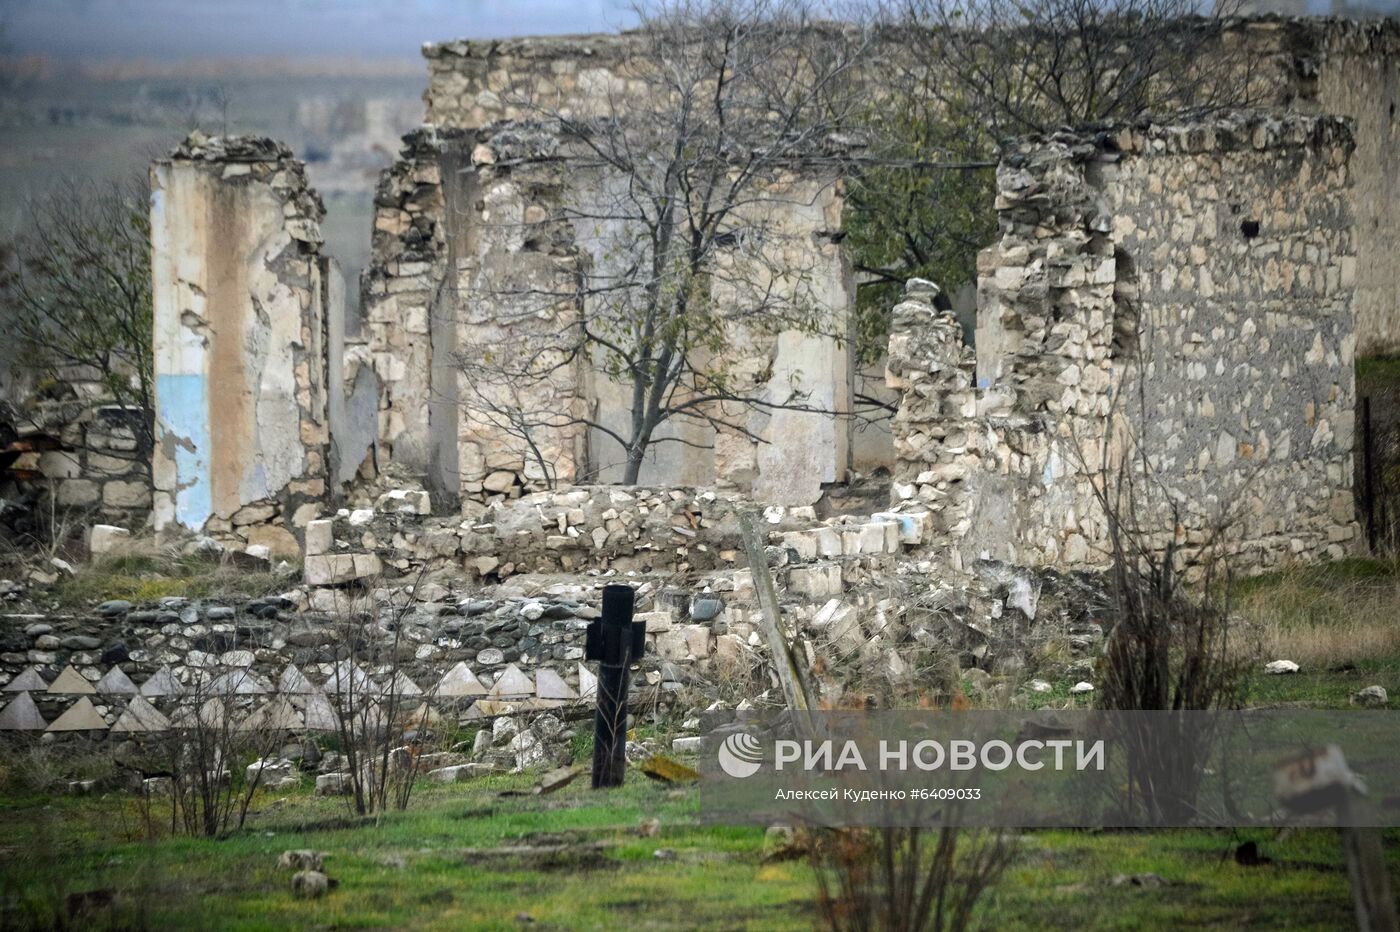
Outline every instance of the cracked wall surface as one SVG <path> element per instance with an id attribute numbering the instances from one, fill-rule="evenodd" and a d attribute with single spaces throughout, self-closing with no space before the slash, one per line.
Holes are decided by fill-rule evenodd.
<path id="1" fill-rule="evenodd" d="M 1337 558 L 1354 550 L 1356 534 L 1351 492 L 1355 341 L 1353 306 L 1356 231 L 1349 194 L 1350 125 L 1338 119 L 1250 112 L 1201 123 L 1124 127 L 1021 141 L 1005 152 L 997 175 L 1001 241 L 982 255 L 977 350 L 966 347 L 956 318 L 931 306 L 936 286 L 915 281 L 894 314 L 888 381 L 904 395 L 895 423 L 895 502 L 902 510 L 928 510 L 962 562 L 985 556 L 1031 564 L 1095 566 L 1105 562 L 1109 528 L 1094 487 L 1114 489 L 1117 475 L 1149 475 L 1132 508 L 1154 547 L 1202 545 L 1228 515 L 1227 545 L 1252 569 L 1296 559 Z"/>
<path id="2" fill-rule="evenodd" d="M 196 133 L 153 167 L 151 201 L 155 343 L 156 428 L 154 518 L 156 528 L 177 525 L 218 538 L 266 546 L 274 553 L 297 553 L 296 531 L 316 514 L 327 491 L 326 306 L 319 223 L 325 210 L 308 185 L 301 165 L 282 144 L 256 137 L 206 137 Z"/>

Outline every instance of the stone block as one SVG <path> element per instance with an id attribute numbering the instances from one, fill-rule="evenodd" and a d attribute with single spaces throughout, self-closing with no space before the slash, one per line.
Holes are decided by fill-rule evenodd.
<path id="1" fill-rule="evenodd" d="M 686 642 L 690 655 L 695 658 L 702 659 L 709 657 L 711 633 L 707 625 L 684 625 L 681 630 Z"/>
<path id="2" fill-rule="evenodd" d="M 670 629 L 655 635 L 655 646 L 657 654 L 662 660 L 675 661 L 682 661 L 688 658 L 690 648 L 683 631 L 678 629 Z"/>
<path id="3" fill-rule="evenodd" d="M 382 565 L 377 555 L 364 553 L 353 554 L 324 554 L 307 556 L 304 566 L 307 585 L 318 586 L 335 585 L 377 575 L 382 571 Z"/>
<path id="4" fill-rule="evenodd" d="M 305 552 L 308 557 L 327 553 L 331 551 L 334 541 L 334 525 L 332 520 L 328 519 L 311 520 L 306 526 L 305 537 Z"/>
<path id="5" fill-rule="evenodd" d="M 80 507 L 93 505 L 97 503 L 101 493 L 97 484 L 91 480 L 81 479 L 68 479 L 59 484 L 57 495 L 58 504 L 67 507 Z"/>
<path id="6" fill-rule="evenodd" d="M 634 621 L 644 622 L 647 634 L 655 634 L 671 630 L 673 623 L 672 613 L 665 611 L 655 611 L 644 613 L 637 613 L 634 617 Z"/>
<path id="7" fill-rule="evenodd" d="M 382 513 L 389 513 L 411 515 L 431 515 L 431 504 L 429 492 L 421 490 L 404 490 L 400 489 L 387 492 L 379 496 L 375 504 L 376 510 Z"/>
<path id="8" fill-rule="evenodd" d="M 842 573 L 839 564 L 829 563 L 806 567 L 798 567 L 791 569 L 789 577 L 789 588 L 799 594 L 816 598 L 825 598 L 839 594 L 842 590 Z"/>
<path id="9" fill-rule="evenodd" d="M 89 551 L 93 557 L 97 557 L 121 553 L 129 546 L 131 535 L 129 531 L 123 528 L 111 525 L 97 524 L 92 527 L 89 537 Z"/>
<path id="10" fill-rule="evenodd" d="M 247 529 L 246 535 L 250 550 L 255 547 L 264 548 L 271 557 L 280 557 L 294 559 L 300 554 L 300 546 L 293 534 L 285 528 L 276 524 L 265 524 L 251 527 Z"/>

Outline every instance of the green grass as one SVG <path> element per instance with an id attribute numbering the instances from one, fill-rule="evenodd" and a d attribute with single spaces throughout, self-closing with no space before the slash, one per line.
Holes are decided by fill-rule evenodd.
<path id="1" fill-rule="evenodd" d="M 287 579 L 270 572 L 250 571 L 204 555 L 192 554 L 169 557 L 153 555 L 129 555 L 102 560 L 73 575 L 62 578 L 53 590 L 59 607 L 69 610 L 83 610 L 108 599 L 121 599 L 136 602 L 146 602 L 169 596 L 196 598 L 217 597 L 255 597 L 281 591 L 287 587 Z"/>
<path id="2" fill-rule="evenodd" d="M 1358 381 L 1367 383 L 1374 390 L 1388 386 L 1400 386 L 1400 357 L 1365 357 L 1356 359 L 1356 373 Z"/>
<path id="3" fill-rule="evenodd" d="M 500 797 L 498 791 L 528 786 L 525 777 L 497 777 L 449 787 L 421 787 L 408 812 L 387 814 L 378 824 L 349 817 L 343 802 L 297 794 L 261 797 L 245 831 L 227 839 L 131 840 L 138 823 L 127 796 L 8 801 L 1 816 L 0 896 L 21 896 L 43 908 L 73 893 L 114 888 L 120 899 L 83 927 L 97 929 L 122 919 L 154 928 L 239 929 L 518 929 L 525 923 L 540 929 L 810 929 L 816 922 L 813 876 L 804 861 L 764 864 L 761 828 L 701 826 L 696 791 L 670 789 L 633 773 L 620 791 L 594 792 L 582 780 L 551 796 Z M 1351 913 L 1347 882 L 1336 833 L 1301 832 L 1279 841 L 1266 831 L 1193 830 L 1161 832 L 1036 832 L 1022 836 L 1013 868 L 981 905 L 978 920 L 986 928 L 1335 928 L 1348 926 Z M 327 872 L 341 884 L 322 901 L 293 899 L 289 873 L 276 870 L 277 856 L 290 847 L 325 851 Z M 477 850 L 524 844 L 601 845 L 599 854 L 580 853 L 547 861 L 479 856 Z M 1254 839 L 1275 864 L 1241 868 L 1230 856 L 1236 843 Z M 1114 876 L 1149 872 L 1163 876 L 1169 886 L 1152 889 L 1112 885 Z M 660 819 L 660 837 L 643 838 L 635 831 L 643 818 Z M 659 847 L 676 851 L 674 861 L 653 858 Z"/>

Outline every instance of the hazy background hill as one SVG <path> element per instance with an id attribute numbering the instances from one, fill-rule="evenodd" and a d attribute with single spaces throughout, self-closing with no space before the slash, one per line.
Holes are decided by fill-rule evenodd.
<path id="1" fill-rule="evenodd" d="M 402 134 L 420 122 L 427 68 L 419 53 L 425 41 L 606 30 L 628 25 L 627 5 L 613 0 L 0 0 L 0 240 L 22 228 L 28 200 L 68 181 L 136 175 L 194 127 L 209 133 L 259 133 L 281 139 L 303 160 L 329 211 L 323 228 L 329 249 L 344 266 L 352 300 L 358 297 L 354 283 L 368 255 L 373 189 L 378 172 L 394 158 Z"/>

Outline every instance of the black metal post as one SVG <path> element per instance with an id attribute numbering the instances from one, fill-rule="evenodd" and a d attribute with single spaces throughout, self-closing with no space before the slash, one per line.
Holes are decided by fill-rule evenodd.
<path id="1" fill-rule="evenodd" d="M 645 624 L 633 621 L 635 592 L 629 585 L 609 585 L 604 588 L 601 618 L 589 623 L 586 635 L 586 659 L 599 661 L 592 775 L 592 788 L 621 787 L 625 776 L 626 762 L 627 705 L 629 684 L 629 665 L 640 657 L 644 648 Z"/>

